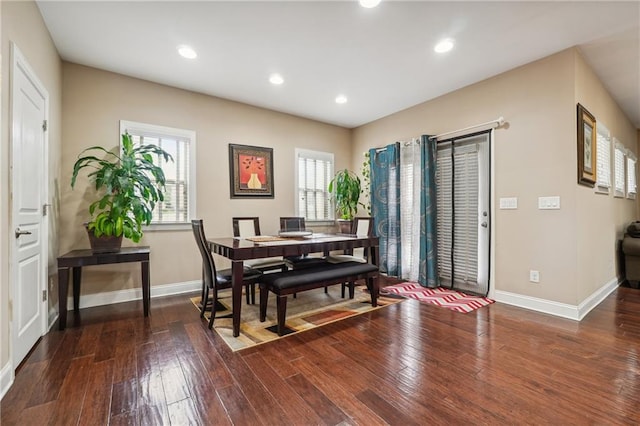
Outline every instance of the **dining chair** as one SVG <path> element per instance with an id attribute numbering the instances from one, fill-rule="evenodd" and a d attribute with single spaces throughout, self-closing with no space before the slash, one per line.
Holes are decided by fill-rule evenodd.
<path id="1" fill-rule="evenodd" d="M 203 297 L 200 317 L 203 319 L 209 299 L 209 292 L 212 291 L 211 310 L 211 315 L 208 326 L 211 330 L 215 319 L 218 303 L 218 294 L 219 290 L 228 289 L 232 288 L 232 274 L 231 269 L 217 271 L 214 260 L 205 236 L 202 219 L 191 220 L 193 234 L 202 257 L 203 265 Z M 255 302 L 255 285 L 260 279 L 262 272 L 248 267 L 244 267 L 243 282 L 247 296 L 247 303 L 249 300 L 249 293 L 254 292 L 253 299 Z"/>
<path id="2" fill-rule="evenodd" d="M 357 249 L 341 254 L 336 254 L 327 256 L 327 262 L 335 264 L 336 263 L 353 262 L 368 263 L 369 250 L 364 248 L 357 248 Z M 351 232 L 354 235 L 358 237 L 369 237 L 373 235 L 373 218 L 369 217 L 354 217 Z M 345 290 L 349 283 L 343 283 L 341 292 L 343 299 L 345 296 Z M 349 286 L 351 292 L 353 286 Z"/>
<path id="3" fill-rule="evenodd" d="M 286 264 L 289 269 L 298 269 L 317 266 L 326 263 L 326 256 L 310 256 L 306 254 L 296 256 L 286 256 L 284 259 Z M 305 221 L 305 217 L 280 217 L 280 231 L 306 231 Z"/>
<path id="4" fill-rule="evenodd" d="M 259 217 L 232 217 L 233 237 L 248 238 L 261 235 L 259 221 Z M 246 260 L 244 263 L 251 268 L 264 272 L 273 271 L 280 271 L 284 272 L 288 269 L 284 259 L 280 256 L 274 257 Z M 255 299 L 251 301 L 255 304 Z"/>

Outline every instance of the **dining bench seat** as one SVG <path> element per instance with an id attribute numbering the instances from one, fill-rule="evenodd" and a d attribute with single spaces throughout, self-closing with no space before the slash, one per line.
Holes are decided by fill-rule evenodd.
<path id="1" fill-rule="evenodd" d="M 278 335 L 283 336 L 285 329 L 285 324 L 287 300 L 288 295 L 336 284 L 349 283 L 349 297 L 354 298 L 355 281 L 365 278 L 367 287 L 371 295 L 372 306 L 377 306 L 378 286 L 378 267 L 369 263 L 349 262 L 334 264 L 325 264 L 319 267 L 292 270 L 284 272 L 265 274 L 260 283 L 260 321 L 265 322 L 269 292 L 274 293 L 277 298 L 276 302 L 277 314 L 277 327 Z"/>

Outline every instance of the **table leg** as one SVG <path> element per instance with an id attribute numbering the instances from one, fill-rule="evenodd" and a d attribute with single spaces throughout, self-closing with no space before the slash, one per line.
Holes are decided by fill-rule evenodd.
<path id="1" fill-rule="evenodd" d="M 68 288 L 69 270 L 68 266 L 63 268 L 58 268 L 58 287 L 59 309 L 59 330 L 64 330 L 66 326 L 67 314 L 67 298 Z"/>
<path id="2" fill-rule="evenodd" d="M 243 277 L 243 261 L 232 261 L 232 293 L 233 337 L 239 337 L 242 301 Z"/>
<path id="3" fill-rule="evenodd" d="M 141 261 L 142 282 L 143 300 L 144 316 L 147 317 L 149 316 L 150 300 L 150 286 L 149 265 L 149 261 Z"/>
<path id="4" fill-rule="evenodd" d="M 80 267 L 72 267 L 73 283 L 73 300 L 74 312 L 78 313 L 79 309 L 79 303 L 81 286 L 81 282 L 82 268 Z"/>

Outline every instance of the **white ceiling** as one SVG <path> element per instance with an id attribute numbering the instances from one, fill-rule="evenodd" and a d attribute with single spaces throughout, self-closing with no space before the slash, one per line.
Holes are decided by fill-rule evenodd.
<path id="1" fill-rule="evenodd" d="M 135 77 L 351 128 L 358 126 L 567 48 L 576 45 L 634 124 L 640 128 L 640 2 L 557 2 L 449 2 L 384 0 L 376 9 L 364 9 L 355 0 L 321 1 L 208 1 L 186 2 L 148 1 L 126 2 L 73 1 L 65 2 L 41 0 L 38 5 L 61 56 L 65 60 Z M 434 44 L 443 37 L 455 38 L 456 48 L 441 56 L 432 51 Z M 176 49 L 179 44 L 190 44 L 200 55 L 194 61 L 177 56 Z M 269 73 L 279 72 L 286 81 L 280 87 L 268 83 Z M 338 94 L 347 95 L 348 103 L 339 105 L 333 101 Z"/>

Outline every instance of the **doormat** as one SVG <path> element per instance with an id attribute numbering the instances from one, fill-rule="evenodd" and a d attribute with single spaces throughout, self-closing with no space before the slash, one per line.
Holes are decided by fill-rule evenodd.
<path id="1" fill-rule="evenodd" d="M 291 295 L 287 298 L 286 326 L 287 330 L 285 336 L 278 336 L 277 332 L 276 301 L 275 295 L 270 294 L 265 322 L 259 322 L 259 289 L 256 289 L 256 305 L 247 305 L 243 296 L 241 315 L 240 335 L 233 338 L 232 317 L 222 317 L 231 314 L 231 291 L 225 291 L 218 299 L 225 311 L 217 311 L 214 323 L 214 329 L 232 350 L 236 351 L 279 339 L 302 331 L 311 329 L 385 307 L 403 300 L 391 297 L 379 296 L 377 301 L 378 307 L 372 307 L 370 295 L 365 286 L 356 286 L 354 299 L 348 299 L 348 290 L 345 298 L 341 298 L 341 285 L 335 285 L 328 288 L 328 293 L 325 293 L 323 288 L 298 293 L 296 299 Z M 195 297 L 190 299 L 199 312 L 200 297 Z M 211 312 L 207 311 L 205 315 L 208 321 Z"/>
<path id="2" fill-rule="evenodd" d="M 392 295 L 396 295 L 417 300 L 424 303 L 432 304 L 450 309 L 458 312 L 467 313 L 488 305 L 494 303 L 494 300 L 485 297 L 477 296 L 472 296 L 459 291 L 441 288 L 426 288 L 415 282 L 407 282 L 403 283 L 387 286 L 380 289 L 381 294 Z"/>

